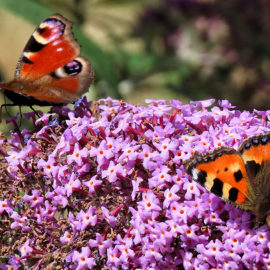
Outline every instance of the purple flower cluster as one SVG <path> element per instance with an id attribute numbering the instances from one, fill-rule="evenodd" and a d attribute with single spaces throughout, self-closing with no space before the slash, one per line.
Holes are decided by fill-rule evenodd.
<path id="1" fill-rule="evenodd" d="M 15 129 L 11 139 L 1 138 L 0 150 L 1 166 L 0 183 L 1 187 L 0 204 L 1 269 L 13 268 L 60 269 L 143 269 L 270 269 L 270 233 L 267 226 L 252 230 L 253 213 L 244 212 L 231 206 L 199 186 L 188 177 L 182 165 L 182 161 L 188 158 L 196 151 L 205 152 L 219 146 L 224 145 L 237 148 L 246 137 L 268 131 L 270 112 L 254 111 L 253 113 L 235 110 L 228 101 L 220 101 L 218 106 L 213 106 L 214 100 L 199 101 L 184 105 L 179 101 L 147 100 L 147 106 L 135 106 L 122 101 L 107 98 L 96 102 L 90 109 L 90 104 L 84 99 L 72 110 L 66 108 L 54 108 L 54 112 L 43 116 L 35 122 L 33 131 Z"/>

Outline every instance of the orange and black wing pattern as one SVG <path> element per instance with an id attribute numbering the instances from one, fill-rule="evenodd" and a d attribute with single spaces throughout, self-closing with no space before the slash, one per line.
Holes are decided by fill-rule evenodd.
<path id="1" fill-rule="evenodd" d="M 190 159 L 184 162 L 185 169 L 192 178 L 195 181 L 214 194 L 237 207 L 247 210 L 253 210 L 254 206 L 253 203 L 254 199 L 254 195 L 250 186 L 248 175 L 245 166 L 244 162 L 239 152 L 232 148 L 226 147 L 221 147 L 211 152 L 204 154 L 195 153 Z"/>
<path id="2" fill-rule="evenodd" d="M 58 14 L 49 17 L 42 21 L 38 27 L 37 27 L 27 43 L 23 51 L 15 72 L 15 79 L 34 80 L 49 74 L 58 68 L 63 66 L 73 60 L 80 52 L 80 47 L 74 38 L 71 29 L 72 23 L 62 16 Z"/>
<path id="3" fill-rule="evenodd" d="M 75 39 L 72 32 L 72 23 L 61 15 L 57 14 L 49 17 L 42 21 L 38 27 L 37 27 L 26 45 L 20 58 L 16 69 L 14 81 L 4 84 L 0 84 L 0 88 L 4 89 L 5 93 L 12 101 L 18 105 L 46 105 L 46 102 L 56 104 L 64 104 L 74 102 L 83 94 L 88 91 L 90 85 L 93 81 L 94 75 L 90 62 L 80 56 L 80 46 Z"/>
<path id="4" fill-rule="evenodd" d="M 250 178 L 250 179 L 252 185 L 254 180 L 255 181 L 256 176 L 263 166 L 269 164 L 270 160 L 270 133 L 265 133 L 267 134 L 262 134 L 254 136 L 249 138 L 244 141 L 243 142 L 238 150 L 241 155 L 246 167 L 248 173 Z M 270 183 L 270 178 L 269 181 Z"/>

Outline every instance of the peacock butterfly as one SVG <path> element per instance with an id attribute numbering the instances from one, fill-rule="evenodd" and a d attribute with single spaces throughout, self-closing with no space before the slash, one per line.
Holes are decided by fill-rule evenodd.
<path id="1" fill-rule="evenodd" d="M 80 56 L 80 46 L 75 39 L 72 32 L 72 22 L 71 22 L 59 14 L 55 14 L 43 20 L 33 33 L 25 47 L 19 60 L 16 68 L 14 80 L 7 83 L 0 84 L 0 88 L 9 99 L 16 105 L 26 105 L 30 106 L 35 105 L 45 106 L 52 105 L 61 105 L 74 102 L 83 94 L 88 91 L 89 87 L 93 81 L 94 75 L 90 62 L 84 58 Z"/>

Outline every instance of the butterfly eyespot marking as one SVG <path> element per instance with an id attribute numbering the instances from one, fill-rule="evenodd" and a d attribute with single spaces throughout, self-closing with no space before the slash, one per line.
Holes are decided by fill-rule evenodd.
<path id="1" fill-rule="evenodd" d="M 251 140 L 252 144 L 255 146 L 257 146 L 259 144 L 259 140 L 256 138 L 255 138 Z"/>
<path id="2" fill-rule="evenodd" d="M 82 70 L 82 65 L 78 60 L 74 60 L 64 66 L 59 68 L 50 74 L 54 79 L 59 79 L 64 78 L 70 76 L 75 76 L 79 74 Z"/>
<path id="3" fill-rule="evenodd" d="M 203 162 L 207 163 L 208 161 L 209 163 L 209 157 L 205 157 L 204 159 L 203 157 Z"/>
<path id="4" fill-rule="evenodd" d="M 268 140 L 268 138 L 266 137 L 262 137 L 261 140 L 261 144 L 263 145 L 267 144 Z"/>
<path id="5" fill-rule="evenodd" d="M 80 73 L 82 69 L 82 65 L 79 61 L 75 60 L 72 61 L 64 66 L 64 69 L 67 74 L 71 76 L 72 76 L 76 75 Z"/>
<path id="6" fill-rule="evenodd" d="M 252 144 L 249 142 L 248 142 L 244 144 L 244 149 L 242 150 L 246 149 L 247 150 L 251 148 Z"/>
<path id="7" fill-rule="evenodd" d="M 50 19 L 43 21 L 33 34 L 32 36 L 36 41 L 37 42 L 43 45 L 45 45 L 53 41 L 54 40 L 56 40 L 64 34 L 65 28 L 65 24 L 59 20 L 54 18 L 55 19 Z"/>

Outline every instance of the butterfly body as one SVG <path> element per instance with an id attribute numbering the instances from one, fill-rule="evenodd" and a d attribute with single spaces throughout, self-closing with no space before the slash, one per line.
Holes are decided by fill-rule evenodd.
<path id="1" fill-rule="evenodd" d="M 220 147 L 211 152 L 205 154 L 195 153 L 191 158 L 184 162 L 185 169 L 192 178 L 208 190 L 234 206 L 247 211 L 251 211 L 255 212 L 257 224 L 267 223 L 270 228 L 270 133 L 252 136 L 245 140 L 237 151 L 233 148 L 227 147 Z"/>
<path id="2" fill-rule="evenodd" d="M 17 105 L 57 105 L 75 102 L 81 95 L 88 91 L 90 85 L 93 81 L 94 77 L 90 62 L 84 58 L 80 56 L 80 46 L 74 38 L 71 29 L 72 23 L 62 16 L 58 14 L 49 17 L 42 21 L 34 32 L 26 45 L 20 58 L 15 73 L 15 79 L 7 83 L 0 84 L 0 88 L 3 90 L 5 95 Z"/>

